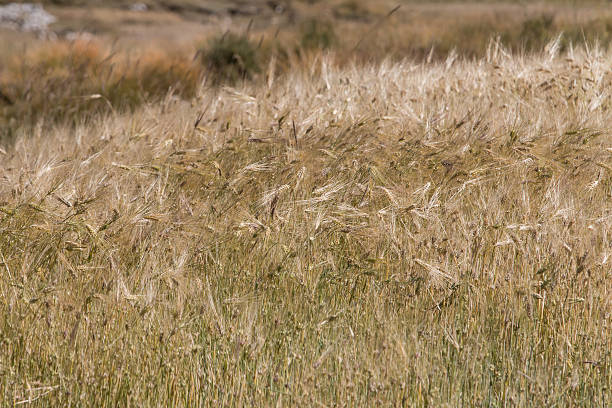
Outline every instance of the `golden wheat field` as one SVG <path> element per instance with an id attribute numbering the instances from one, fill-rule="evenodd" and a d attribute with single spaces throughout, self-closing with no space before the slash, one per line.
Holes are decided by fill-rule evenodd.
<path id="1" fill-rule="evenodd" d="M 148 53 L 134 65 L 94 41 L 54 42 L 2 61 L 0 164 L 0 407 L 68 407 L 356 407 L 379 406 L 436 407 L 608 407 L 612 401 L 612 52 L 600 45 L 563 43 L 561 36 L 536 52 L 515 52 L 493 38 L 476 58 L 453 51 L 437 58 L 349 58 L 332 48 L 283 53 L 264 43 L 266 57 L 249 75 L 249 45 L 229 36 L 240 63 L 229 63 L 214 42 L 202 65 L 178 54 Z"/>

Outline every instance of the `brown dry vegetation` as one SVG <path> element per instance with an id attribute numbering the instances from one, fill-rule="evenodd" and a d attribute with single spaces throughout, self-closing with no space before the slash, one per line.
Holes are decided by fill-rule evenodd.
<path id="1" fill-rule="evenodd" d="M 417 5 L 385 17 L 394 4 L 346 2 L 292 2 L 295 21 L 282 20 L 271 26 L 260 19 L 222 36 L 223 22 L 194 23 L 194 10 L 166 13 L 161 5 L 149 14 L 127 13 L 108 8 L 91 9 L 89 22 L 102 30 L 97 39 L 72 41 L 9 37 L 0 55 L 0 406 L 439 406 L 607 406 L 612 385 L 612 101 L 612 54 L 606 46 L 611 27 L 604 9 L 506 5 Z M 61 31 L 76 24 L 68 16 L 83 16 L 83 10 L 59 7 Z M 164 38 L 141 43 L 147 33 L 180 33 L 183 27 L 186 39 Z M 551 43 L 562 28 L 575 27 L 581 38 L 570 33 Z"/>
<path id="2" fill-rule="evenodd" d="M 370 63 L 387 59 L 398 61 L 404 59 L 441 61 L 453 52 L 463 58 L 482 58 L 492 38 L 497 38 L 506 47 L 518 54 L 538 52 L 561 33 L 560 47 L 563 52 L 578 43 L 607 48 L 612 36 L 612 12 L 595 2 L 577 7 L 561 6 L 553 7 L 545 2 L 533 5 L 503 4 L 425 4 L 409 1 L 396 10 L 392 1 L 384 1 L 374 4 L 360 1 L 306 2 L 280 2 L 283 12 L 275 14 L 266 2 L 231 3 L 207 2 L 204 11 L 187 2 L 159 3 L 150 12 L 140 13 L 110 6 L 81 8 L 68 1 L 49 8 L 60 20 L 52 27 L 58 40 L 46 41 L 0 31 L 6 41 L 0 51 L 0 139 L 10 143 L 20 125 L 34 125 L 44 118 L 45 122 L 67 121 L 74 123 L 85 120 L 92 114 L 106 113 L 110 110 L 123 111 L 147 102 L 153 103 L 170 94 L 185 99 L 193 98 L 203 79 L 209 86 L 246 79 L 266 81 L 265 67 L 274 60 L 276 76 L 281 76 L 324 51 L 333 53 L 337 64 Z M 244 12 L 226 20 L 234 8 Z M 87 30 L 84 36 L 75 35 L 75 31 Z M 247 14 L 253 6 L 256 14 Z"/>
<path id="3" fill-rule="evenodd" d="M 130 58 L 124 55 L 117 56 L 99 42 L 78 40 L 71 42 L 55 42 L 30 49 L 25 54 L 13 55 L 7 63 L 0 81 L 0 89 L 4 98 L 0 103 L 0 116 L 10 123 L 0 134 L 6 138 L 20 124 L 42 121 L 66 121 L 74 123 L 89 115 L 110 110 L 124 110 L 170 93 L 186 98 L 194 97 L 200 84 L 202 67 L 181 55 L 150 51 L 136 58 Z"/>
<path id="4" fill-rule="evenodd" d="M 317 405 L 504 406 L 605 406 L 611 385 L 612 152 L 609 90 L 611 54 L 595 50 L 527 57 L 511 56 L 492 44 L 486 59 L 471 62 L 452 59 L 438 63 L 384 63 L 337 67 L 330 58 L 317 57 L 284 79 L 276 79 L 269 65 L 267 80 L 233 87 L 203 89 L 191 103 L 171 98 L 125 113 L 98 115 L 74 126 L 41 126 L 20 135 L 0 160 L 0 394 L 3 406 L 32 401 L 32 406 L 313 406 Z"/>
<path id="5" fill-rule="evenodd" d="M 91 112 L 104 111 L 110 105 L 119 110 L 164 97 L 171 89 L 176 96 L 190 98 L 200 81 L 217 62 L 198 57 L 210 50 L 211 44 L 228 33 L 248 38 L 258 63 L 245 69 L 228 69 L 243 74 L 219 75 L 212 82 L 240 77 L 262 78 L 260 67 L 275 59 L 278 75 L 307 60 L 322 49 L 333 52 L 338 63 L 380 61 L 386 59 L 444 60 L 450 52 L 469 58 L 483 58 L 488 42 L 494 37 L 515 53 L 539 52 L 562 32 L 561 49 L 565 50 L 576 44 L 599 45 L 606 50 L 612 37 L 612 12 L 600 2 L 544 2 L 533 4 L 522 4 L 515 2 L 478 4 L 450 2 L 440 3 L 382 0 L 375 3 L 355 0 L 331 1 L 305 1 L 193 2 L 181 0 L 150 2 L 151 10 L 144 13 L 126 10 L 127 2 L 92 3 L 69 0 L 43 2 L 59 21 L 51 26 L 56 42 L 38 41 L 31 36 L 0 31 L 5 40 L 0 51 L 0 118 L 4 123 L 1 139 L 12 136 L 16 122 L 35 123 L 40 117 L 77 120 Z M 102 95 L 109 103 L 90 102 L 88 95 Z M 75 43 L 67 40 L 83 30 L 86 35 Z M 231 54 L 236 50 L 224 45 Z M 92 35 L 88 43 L 82 41 Z M 279 4 L 281 12 L 274 11 Z M 86 3 L 89 7 L 76 7 Z"/>

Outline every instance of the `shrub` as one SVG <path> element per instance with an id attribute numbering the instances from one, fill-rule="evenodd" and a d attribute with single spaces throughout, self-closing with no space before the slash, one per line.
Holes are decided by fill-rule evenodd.
<path id="1" fill-rule="evenodd" d="M 213 38 L 209 45 L 208 49 L 202 52 L 203 61 L 215 76 L 217 81 L 225 81 L 234 82 L 240 79 L 250 79 L 260 71 L 260 49 L 248 39 L 246 35 L 240 35 L 229 33 L 219 37 Z"/>
<path id="2" fill-rule="evenodd" d="M 310 19 L 303 23 L 301 31 L 301 46 L 305 49 L 327 49 L 336 43 L 337 39 L 332 23 L 320 21 L 316 19 Z"/>
<path id="3" fill-rule="evenodd" d="M 371 16 L 369 10 L 363 6 L 361 2 L 354 0 L 347 0 L 338 6 L 334 8 L 333 13 L 336 18 L 359 21 L 366 22 L 370 20 Z"/>

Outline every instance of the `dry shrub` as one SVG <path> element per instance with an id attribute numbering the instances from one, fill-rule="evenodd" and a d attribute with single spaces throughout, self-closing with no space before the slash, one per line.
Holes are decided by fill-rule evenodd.
<path id="1" fill-rule="evenodd" d="M 169 91 L 184 97 L 192 97 L 198 87 L 202 69 L 185 57 L 168 55 L 157 52 L 150 52 L 130 60 L 124 55 L 117 55 L 97 41 L 80 41 L 70 42 L 58 41 L 30 50 L 24 55 L 15 56 L 2 73 L 0 87 L 3 97 L 0 106 L 1 117 L 10 123 L 17 121 L 21 124 L 34 123 L 38 120 L 53 121 L 67 120 L 73 123 L 84 116 L 116 110 L 131 109 L 144 102 L 165 96 Z"/>

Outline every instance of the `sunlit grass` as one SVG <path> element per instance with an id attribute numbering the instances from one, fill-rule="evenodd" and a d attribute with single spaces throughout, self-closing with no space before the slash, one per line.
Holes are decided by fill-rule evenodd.
<path id="1" fill-rule="evenodd" d="M 269 66 L 264 80 L 223 87 L 202 87 L 193 99 L 168 98 L 135 108 L 131 113 L 103 111 L 74 124 L 41 125 L 19 133 L 0 153 L 0 405 L 67 406 L 392 406 L 604 406 L 612 384 L 610 322 L 611 313 L 612 145 L 610 135 L 610 53 L 591 50 L 557 56 L 553 45 L 545 55 L 514 57 L 493 42 L 485 59 L 467 62 L 451 57 L 439 63 L 390 63 L 337 67 L 331 57 L 315 56 L 279 79 Z"/>

